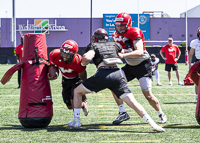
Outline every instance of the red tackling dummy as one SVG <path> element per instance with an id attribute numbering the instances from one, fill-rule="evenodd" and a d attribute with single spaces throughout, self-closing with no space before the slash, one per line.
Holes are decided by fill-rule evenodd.
<path id="1" fill-rule="evenodd" d="M 199 77 L 198 72 L 200 69 L 200 61 L 197 61 L 194 65 L 193 63 L 193 67 L 192 65 L 190 69 L 189 68 L 189 73 L 188 73 L 190 77 L 197 86 L 198 86 L 199 82 Z"/>
<path id="2" fill-rule="evenodd" d="M 24 35 L 24 46 L 22 60 L 21 62 L 12 67 L 6 72 L 1 80 L 2 84 L 4 84 L 9 81 L 15 71 L 22 67 L 21 89 L 20 94 L 20 104 L 18 117 L 20 122 L 24 127 L 29 128 L 40 128 L 48 126 L 51 121 L 53 114 L 52 99 L 50 85 L 48 78 L 47 80 L 48 64 L 49 66 L 48 59 L 46 42 L 46 38 L 45 34 L 38 34 L 30 33 Z"/>
<path id="3" fill-rule="evenodd" d="M 197 62 L 191 67 L 189 71 L 189 75 L 196 85 L 200 84 L 199 83 L 200 77 L 199 79 L 200 73 L 199 75 L 200 65 L 200 61 Z M 196 111 L 195 116 L 198 123 L 200 126 L 200 85 L 198 88 L 198 95 L 196 107 Z"/>

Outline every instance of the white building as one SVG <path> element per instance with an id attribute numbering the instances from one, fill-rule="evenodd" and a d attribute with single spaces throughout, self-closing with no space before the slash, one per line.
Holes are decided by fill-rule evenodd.
<path id="1" fill-rule="evenodd" d="M 200 18 L 200 5 L 197 6 L 187 11 L 187 17 L 192 18 Z M 184 12 L 180 14 L 180 17 L 183 18 L 185 17 L 186 12 Z"/>

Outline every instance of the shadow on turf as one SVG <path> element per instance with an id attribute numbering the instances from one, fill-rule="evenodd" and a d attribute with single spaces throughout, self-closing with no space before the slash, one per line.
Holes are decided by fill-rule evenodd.
<path id="1" fill-rule="evenodd" d="M 198 125 L 190 125 L 186 126 L 188 125 L 185 126 L 181 124 L 173 124 L 165 126 L 162 128 L 167 129 L 165 128 L 174 129 L 200 129 L 200 126 Z"/>
<path id="2" fill-rule="evenodd" d="M 196 102 L 171 102 L 169 103 L 162 103 L 165 104 L 190 104 L 195 103 L 196 105 Z"/>
<path id="3" fill-rule="evenodd" d="M 156 133 L 158 132 L 149 131 L 151 132 L 135 131 L 120 130 L 114 129 L 106 129 L 106 130 L 102 128 L 102 126 L 105 127 L 115 126 L 116 125 L 108 124 L 94 124 L 82 125 L 80 129 L 75 129 L 68 127 L 67 123 L 62 125 L 49 125 L 48 127 L 44 128 L 24 128 L 23 126 L 19 125 L 4 125 L 4 127 L 0 127 L 0 130 L 15 130 L 28 131 L 32 131 L 47 130 L 49 132 L 65 131 L 72 132 L 106 132 L 104 131 L 108 132 L 125 133 Z M 116 128 L 119 126 L 130 126 L 131 129 L 131 126 L 134 126 L 148 124 L 146 123 L 138 123 L 136 124 L 125 124 L 117 125 Z"/>

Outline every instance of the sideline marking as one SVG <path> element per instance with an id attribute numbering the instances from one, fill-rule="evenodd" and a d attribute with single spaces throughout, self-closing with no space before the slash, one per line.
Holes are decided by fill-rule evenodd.
<path id="1" fill-rule="evenodd" d="M 152 128 L 149 126 L 109 126 L 103 125 L 99 125 L 99 128 L 103 129 L 114 128 Z M 162 127 L 164 126 L 159 126 Z"/>

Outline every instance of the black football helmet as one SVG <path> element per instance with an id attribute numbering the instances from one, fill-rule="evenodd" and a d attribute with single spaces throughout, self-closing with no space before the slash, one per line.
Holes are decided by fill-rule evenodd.
<path id="1" fill-rule="evenodd" d="M 104 42 L 108 41 L 108 34 L 106 30 L 102 28 L 100 28 L 96 29 L 93 33 L 92 38 L 92 40 L 95 44 L 95 42 Z"/>

